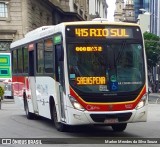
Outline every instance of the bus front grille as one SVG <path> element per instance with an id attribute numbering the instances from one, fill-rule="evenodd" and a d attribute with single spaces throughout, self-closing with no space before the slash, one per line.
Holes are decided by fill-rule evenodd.
<path id="1" fill-rule="evenodd" d="M 121 122 L 128 121 L 130 118 L 132 114 L 131 112 L 127 113 L 123 113 L 111 114 L 90 114 L 91 117 L 94 122 L 104 122 L 106 118 L 107 119 L 112 119 L 117 118 L 119 122 Z"/>

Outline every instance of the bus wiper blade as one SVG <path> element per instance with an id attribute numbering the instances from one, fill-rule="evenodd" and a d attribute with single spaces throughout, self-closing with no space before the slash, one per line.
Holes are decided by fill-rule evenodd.
<path id="1" fill-rule="evenodd" d="M 116 60 L 116 64 L 119 63 L 119 59 L 120 59 L 124 51 L 125 45 L 126 47 L 126 41 L 123 41 L 121 48 L 119 52 Z"/>

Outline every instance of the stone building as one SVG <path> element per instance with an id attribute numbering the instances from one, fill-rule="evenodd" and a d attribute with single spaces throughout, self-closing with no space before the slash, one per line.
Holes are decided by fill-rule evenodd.
<path id="1" fill-rule="evenodd" d="M 117 21 L 121 21 L 124 8 L 124 0 L 116 0 L 115 6 L 116 4 L 116 6 L 114 14 L 114 19 L 117 23 Z"/>
<path id="2" fill-rule="evenodd" d="M 87 20 L 88 18 L 88 0 L 35 0 L 0 0 L 0 52 L 8 52 L 9 50 L 10 43 L 14 41 L 22 38 L 28 32 L 36 28 L 46 25 L 53 25 L 57 24 L 61 22 L 70 21 Z"/>
<path id="3" fill-rule="evenodd" d="M 78 14 L 82 17 L 83 17 L 84 20 L 88 20 L 89 14 L 89 0 L 69 0 L 69 2 L 70 12 L 74 12 Z"/>
<path id="4" fill-rule="evenodd" d="M 125 5 L 124 0 L 116 0 L 116 7 L 114 15 L 114 20 L 117 21 L 132 22 L 136 23 L 134 22 L 136 22 L 135 17 L 135 13 L 134 4 L 133 0 L 127 0 Z"/>
<path id="5" fill-rule="evenodd" d="M 126 3 L 125 7 L 123 11 L 123 15 L 122 13 L 123 17 L 122 19 L 127 22 L 134 22 L 135 23 L 136 22 L 135 17 L 135 13 L 134 4 L 133 0 L 127 0 Z"/>
<path id="6" fill-rule="evenodd" d="M 89 0 L 89 19 L 91 20 L 95 18 L 107 18 L 107 10 L 108 6 L 106 0 Z"/>

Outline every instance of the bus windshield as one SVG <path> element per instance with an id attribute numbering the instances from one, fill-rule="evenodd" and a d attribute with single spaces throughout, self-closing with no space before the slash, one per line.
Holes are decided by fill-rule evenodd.
<path id="1" fill-rule="evenodd" d="M 111 41 L 108 40 L 104 42 L 92 41 L 86 39 L 86 41 L 77 43 L 73 42 L 67 44 L 68 64 L 69 82 L 73 89 L 80 91 L 83 93 L 88 93 L 93 92 L 91 93 L 122 92 L 128 92 L 135 91 L 141 88 L 144 84 L 145 79 L 144 70 L 144 66 L 143 47 L 142 42 L 138 42 L 129 40 L 122 40 L 124 39 Z"/>

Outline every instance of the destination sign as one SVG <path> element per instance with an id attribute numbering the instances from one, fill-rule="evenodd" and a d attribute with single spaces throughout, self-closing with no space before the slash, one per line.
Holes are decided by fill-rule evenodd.
<path id="1" fill-rule="evenodd" d="M 66 33 L 67 37 L 84 38 L 99 38 L 120 39 L 140 38 L 142 37 L 140 29 L 136 26 L 130 26 L 108 25 L 81 25 L 76 26 L 70 26 L 66 27 Z"/>
<path id="2" fill-rule="evenodd" d="M 77 84 L 78 85 L 105 85 L 106 83 L 106 77 L 78 77 L 76 78 Z"/>
<path id="3" fill-rule="evenodd" d="M 121 37 L 125 38 L 129 38 L 131 35 L 131 31 L 130 29 L 114 28 L 113 29 L 111 28 L 102 29 L 92 28 L 75 28 L 75 35 L 78 37 L 102 37 L 117 38 L 121 38 Z"/>
<path id="4" fill-rule="evenodd" d="M 75 51 L 78 52 L 102 52 L 102 46 L 77 46 L 76 48 L 75 46 Z"/>

